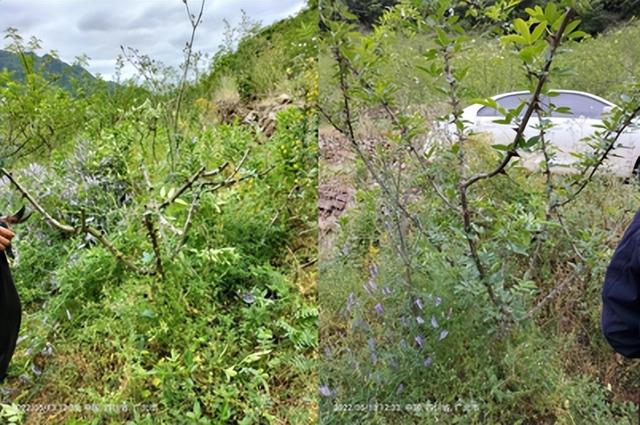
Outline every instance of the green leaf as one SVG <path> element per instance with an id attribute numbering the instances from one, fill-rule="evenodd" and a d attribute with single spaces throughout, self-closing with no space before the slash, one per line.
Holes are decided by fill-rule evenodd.
<path id="1" fill-rule="evenodd" d="M 437 77 L 441 75 L 442 71 L 441 67 L 434 63 L 430 64 L 430 66 L 426 67 L 425 67 L 417 65 L 416 68 L 424 72 L 433 77 Z"/>
<path id="2" fill-rule="evenodd" d="M 261 351 L 250 354 L 243 359 L 240 363 L 252 363 L 257 361 L 264 356 L 270 353 L 273 350 L 265 350 Z"/>
<path id="3" fill-rule="evenodd" d="M 523 19 L 519 18 L 518 18 L 514 20 L 514 26 L 517 32 L 525 38 L 527 44 L 531 43 L 531 35 L 530 31 L 529 26 Z"/>
<path id="4" fill-rule="evenodd" d="M 495 149 L 499 151 L 508 151 L 510 150 L 510 146 L 509 145 L 499 144 L 495 144 L 491 145 L 493 149 Z"/>
<path id="5" fill-rule="evenodd" d="M 534 46 L 530 46 L 523 49 L 519 52 L 519 57 L 526 63 L 532 63 L 535 57 L 535 50 Z"/>
<path id="6" fill-rule="evenodd" d="M 534 145 L 538 143 L 540 139 L 540 135 L 537 135 L 530 138 L 523 143 L 520 144 L 520 146 L 526 149 L 533 147 Z"/>
<path id="7" fill-rule="evenodd" d="M 568 35 L 569 40 L 570 39 L 573 40 L 581 38 L 589 38 L 590 36 L 589 34 L 583 31 L 575 31 Z"/>
<path id="8" fill-rule="evenodd" d="M 226 376 L 227 382 L 230 382 L 231 378 L 235 377 L 238 373 L 235 371 L 233 366 L 224 370 L 224 372 Z"/>
<path id="9" fill-rule="evenodd" d="M 568 24 L 565 30 L 565 34 L 568 35 L 570 34 L 580 25 L 581 21 L 580 19 L 576 19 Z"/>
<path id="10" fill-rule="evenodd" d="M 167 195 L 167 198 L 172 198 L 173 194 L 174 195 L 176 191 L 176 189 L 172 187 L 169 191 Z"/>
<path id="11" fill-rule="evenodd" d="M 545 18 L 548 23 L 553 23 L 558 17 L 558 12 L 556 4 L 552 2 L 551 2 L 547 4 L 545 8 L 544 13 Z"/>
<path id="12" fill-rule="evenodd" d="M 358 20 L 358 16 L 352 13 L 345 7 L 340 9 L 340 15 L 347 20 L 356 21 Z"/>
<path id="13" fill-rule="evenodd" d="M 556 109 L 555 107 L 555 112 L 560 113 L 567 114 L 571 112 L 571 108 L 569 107 L 557 107 Z"/>
<path id="14" fill-rule="evenodd" d="M 438 50 L 434 48 L 432 48 L 425 52 L 424 56 L 426 60 L 430 61 L 434 59 L 438 56 Z"/>
<path id="15" fill-rule="evenodd" d="M 545 31 L 547 26 L 545 22 L 541 23 L 539 23 L 534 30 L 532 34 L 531 41 L 534 42 L 538 40 L 542 35 Z"/>
<path id="16" fill-rule="evenodd" d="M 470 101 L 474 104 L 478 104 L 492 108 L 497 110 L 498 106 L 497 102 L 495 99 L 487 98 L 475 98 Z"/>
<path id="17" fill-rule="evenodd" d="M 501 38 L 501 40 L 504 44 L 509 43 L 513 43 L 525 45 L 527 44 L 527 41 L 523 36 L 515 34 L 509 34 L 511 35 L 506 35 Z"/>
<path id="18" fill-rule="evenodd" d="M 445 46 L 449 44 L 450 40 L 446 33 L 440 28 L 436 27 L 436 31 L 438 42 L 441 46 Z"/>
<path id="19" fill-rule="evenodd" d="M 461 68 L 454 72 L 454 76 L 456 80 L 460 81 L 465 79 L 465 78 L 468 74 L 470 67 L 463 67 L 465 68 Z"/>

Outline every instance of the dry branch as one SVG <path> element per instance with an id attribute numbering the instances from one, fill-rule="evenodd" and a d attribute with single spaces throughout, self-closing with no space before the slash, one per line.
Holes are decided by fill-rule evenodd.
<path id="1" fill-rule="evenodd" d="M 195 182 L 201 178 L 214 176 L 220 173 L 227 167 L 229 163 L 225 162 L 217 168 L 210 171 L 206 171 L 206 168 L 203 166 L 194 174 L 188 179 L 186 183 L 182 186 L 170 197 L 166 200 L 161 203 L 158 207 L 159 211 L 163 209 L 174 202 L 177 198 L 190 188 Z"/>

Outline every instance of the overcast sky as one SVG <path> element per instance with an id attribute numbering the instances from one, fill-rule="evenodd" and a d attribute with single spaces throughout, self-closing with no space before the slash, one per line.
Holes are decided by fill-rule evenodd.
<path id="1" fill-rule="evenodd" d="M 43 50 L 39 54 L 55 49 L 63 61 L 70 63 L 82 53 L 90 57 L 88 70 L 94 74 L 99 73 L 106 79 L 112 79 L 115 67 L 115 60 L 120 51 L 120 45 L 133 47 L 168 65 L 177 66 L 183 59 L 182 51 L 192 29 L 182 0 L 0 0 L 0 30 L 4 32 L 9 27 L 17 28 L 25 39 L 34 36 L 42 40 Z M 227 19 L 232 25 L 239 23 L 242 9 L 253 20 L 266 25 L 294 14 L 305 6 L 305 0 L 206 0 L 202 23 L 196 34 L 194 49 L 214 54 L 223 40 L 224 26 L 223 19 Z M 190 10 L 194 13 L 199 10 L 200 0 L 189 0 Z M 132 68 L 128 65 L 123 72 L 125 77 L 131 75 Z M 4 48 L 7 43 L 3 38 L 0 48 Z"/>

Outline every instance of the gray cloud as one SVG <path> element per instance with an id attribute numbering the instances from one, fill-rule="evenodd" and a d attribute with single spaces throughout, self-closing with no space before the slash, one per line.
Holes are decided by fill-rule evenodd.
<path id="1" fill-rule="evenodd" d="M 0 30 L 15 26 L 25 39 L 34 36 L 42 40 L 44 51 L 56 50 L 63 61 L 70 62 L 83 53 L 90 57 L 89 72 L 102 74 L 107 79 L 111 78 L 114 72 L 116 58 L 120 51 L 120 45 L 133 47 L 168 65 L 177 66 L 183 58 L 182 50 L 190 34 L 191 29 L 182 0 L 111 0 L 107 2 L 91 2 L 84 0 L 0 0 Z M 223 40 L 225 18 L 233 25 L 239 23 L 242 9 L 254 20 L 266 25 L 294 14 L 305 6 L 305 0 L 208 0 L 205 6 L 202 24 L 198 30 L 194 45 L 195 49 L 213 55 Z M 193 13 L 199 5 L 197 0 L 188 0 Z M 130 66 L 124 69 L 125 77 L 134 72 Z"/>

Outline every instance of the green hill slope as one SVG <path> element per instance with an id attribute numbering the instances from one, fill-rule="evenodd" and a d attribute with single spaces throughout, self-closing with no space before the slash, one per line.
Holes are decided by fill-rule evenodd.
<path id="1" fill-rule="evenodd" d="M 94 76 L 81 66 L 68 64 L 63 61 L 48 54 L 40 56 L 30 52 L 25 54 L 33 64 L 34 70 L 46 74 L 62 87 L 71 88 L 73 79 L 95 80 Z M 0 50 L 0 71 L 7 71 L 12 74 L 12 78 L 18 81 L 23 81 L 26 74 L 22 58 L 18 54 L 4 50 Z"/>

